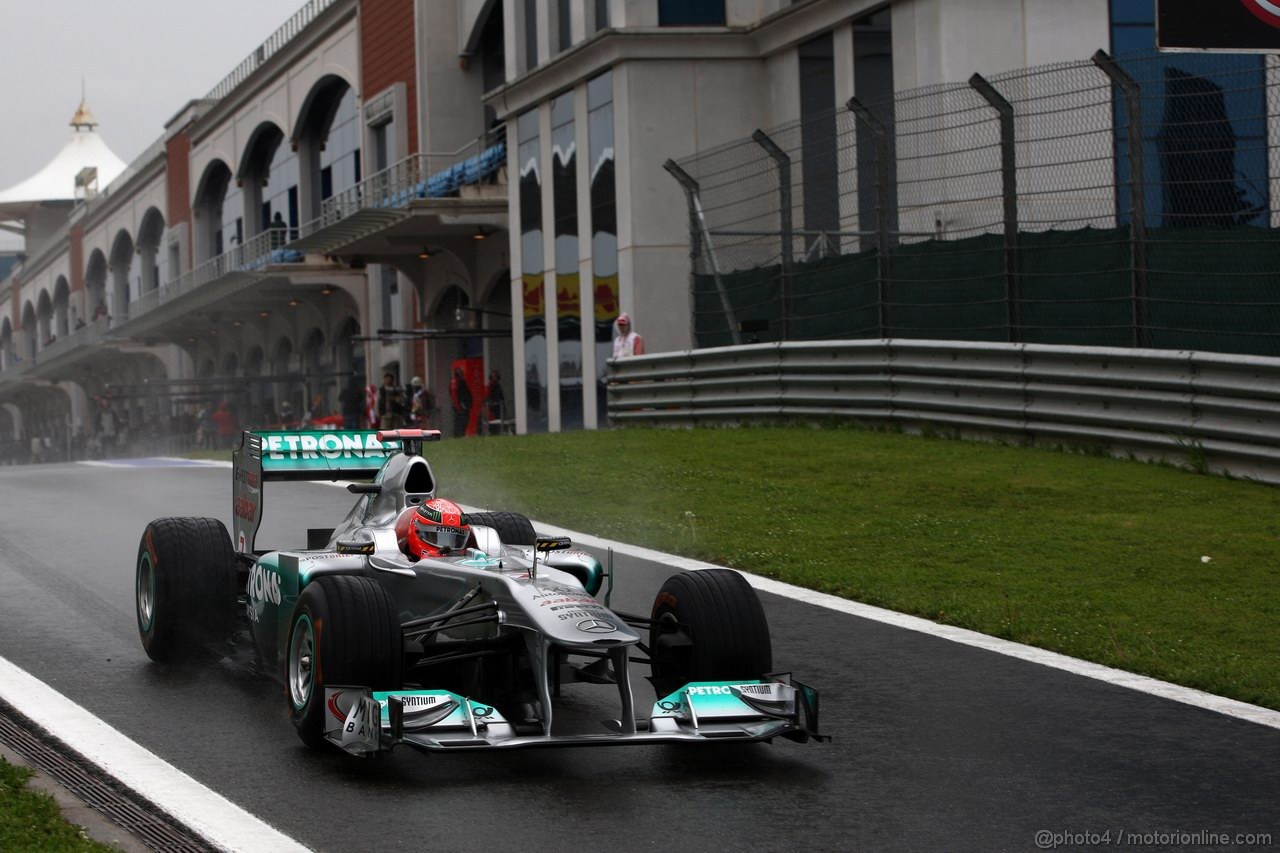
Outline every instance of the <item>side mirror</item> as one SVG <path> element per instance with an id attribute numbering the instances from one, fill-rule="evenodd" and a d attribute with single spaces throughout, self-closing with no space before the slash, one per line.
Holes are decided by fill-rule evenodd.
<path id="1" fill-rule="evenodd" d="M 349 483 L 346 488 L 351 494 L 380 494 L 382 487 L 380 483 Z"/>
<path id="2" fill-rule="evenodd" d="M 370 538 L 350 538 L 346 539 L 339 539 L 336 544 L 336 549 L 338 553 L 347 554 L 360 554 L 365 555 L 374 553 L 375 547 L 374 541 Z"/>
<path id="3" fill-rule="evenodd" d="M 535 541 L 535 550 L 542 553 L 549 553 L 555 551 L 564 550 L 572 547 L 572 540 L 568 537 L 546 537 L 538 536 Z"/>

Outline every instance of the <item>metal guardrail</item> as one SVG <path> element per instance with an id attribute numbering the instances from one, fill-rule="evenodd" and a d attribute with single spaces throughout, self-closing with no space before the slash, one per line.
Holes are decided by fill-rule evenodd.
<path id="1" fill-rule="evenodd" d="M 885 339 L 878 340 L 759 344 L 640 356 L 610 362 L 608 409 L 613 425 L 685 426 L 795 420 L 823 421 L 841 419 L 953 431 L 963 434 L 1013 437 L 1019 440 L 1102 447 L 1111 453 L 1175 460 L 1196 470 L 1222 472 L 1280 484 L 1280 358 L 1165 350 Z"/>
<path id="2" fill-rule="evenodd" d="M 224 253 L 211 259 L 164 285 L 142 295 L 128 305 L 127 318 L 115 318 L 116 325 L 139 317 L 158 307 L 231 273 L 259 270 L 272 263 L 290 263 L 302 261 L 301 253 L 285 248 L 288 237 L 288 228 L 274 228 L 267 230 Z"/>
<path id="3" fill-rule="evenodd" d="M 299 34 L 322 13 L 338 0 L 309 0 L 306 5 L 291 17 L 266 40 L 261 44 L 206 95 L 205 100 L 219 100 L 229 94 L 272 56 Z"/>

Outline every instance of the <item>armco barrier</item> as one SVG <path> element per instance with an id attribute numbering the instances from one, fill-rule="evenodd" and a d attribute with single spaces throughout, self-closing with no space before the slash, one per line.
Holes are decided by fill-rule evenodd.
<path id="1" fill-rule="evenodd" d="M 648 355 L 610 361 L 608 413 L 612 425 L 691 426 L 783 421 L 848 419 L 1044 443 L 1098 446 L 1112 453 L 1169 459 L 1191 466 L 1280 484 L 1280 359 L 1183 351 L 893 339 L 759 344 Z"/>

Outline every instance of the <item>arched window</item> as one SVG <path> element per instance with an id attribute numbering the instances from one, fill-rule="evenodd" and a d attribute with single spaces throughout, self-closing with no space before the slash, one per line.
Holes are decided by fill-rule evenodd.
<path id="1" fill-rule="evenodd" d="M 243 217 L 240 189 L 234 185 L 229 167 L 219 159 L 208 165 L 201 179 L 193 212 L 195 217 L 195 252 L 197 265 L 216 257 L 243 239 Z"/>
<path id="2" fill-rule="evenodd" d="M 329 76 L 318 82 L 308 97 L 299 120 L 295 139 L 298 151 L 300 221 L 305 223 L 320 217 L 323 201 L 352 187 L 361 180 L 360 143 L 362 133 L 355 92 L 341 77 Z"/>
<path id="3" fill-rule="evenodd" d="M 139 283 L 138 297 L 155 290 L 166 281 L 169 275 L 167 268 L 168 263 L 160 251 L 160 245 L 165 227 L 164 216 L 155 208 L 150 208 L 144 216 L 139 230 L 137 242 L 137 260 L 139 269 L 136 277 Z"/>

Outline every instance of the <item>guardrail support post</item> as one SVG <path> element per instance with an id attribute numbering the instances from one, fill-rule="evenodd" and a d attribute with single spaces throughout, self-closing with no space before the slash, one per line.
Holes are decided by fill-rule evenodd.
<path id="1" fill-rule="evenodd" d="M 1008 337 L 1009 342 L 1018 342 L 1020 335 L 1017 237 L 1018 229 L 1018 206 L 1014 111 L 1012 105 L 981 75 L 975 73 L 969 80 L 970 85 L 999 114 L 1004 236 L 1004 256 Z"/>
<path id="2" fill-rule="evenodd" d="M 1132 344 L 1136 347 L 1147 346 L 1145 303 L 1147 288 L 1145 178 L 1143 127 L 1144 127 L 1140 85 L 1120 67 L 1112 57 L 1103 50 L 1098 50 L 1092 57 L 1093 62 L 1121 92 L 1125 105 L 1128 136 L 1127 149 L 1129 164 L 1131 276 Z"/>
<path id="3" fill-rule="evenodd" d="M 878 338 L 888 338 L 888 323 L 887 310 L 888 284 L 892 274 L 890 253 L 892 246 L 890 219 L 893 211 L 891 174 L 892 162 L 888 129 L 871 111 L 854 96 L 846 104 L 847 108 L 868 127 L 875 138 L 876 206 L 877 264 L 877 316 Z"/>
<path id="4" fill-rule="evenodd" d="M 731 340 L 734 345 L 741 345 L 741 336 L 733 309 L 720 273 L 713 246 L 700 203 L 700 184 L 673 160 L 669 159 L 662 165 L 677 181 L 685 192 L 689 208 L 691 251 L 690 298 L 694 299 L 696 291 L 696 262 L 701 253 L 701 247 L 705 243 L 709 263 L 723 309 Z M 694 336 L 696 344 L 696 324 L 695 320 Z"/>
<path id="5" fill-rule="evenodd" d="M 778 173 L 779 208 L 781 239 L 781 311 L 782 341 L 790 340 L 791 296 L 793 258 L 793 227 L 791 158 L 762 130 L 758 129 L 752 135 L 752 139 L 766 151 L 776 164 Z"/>

